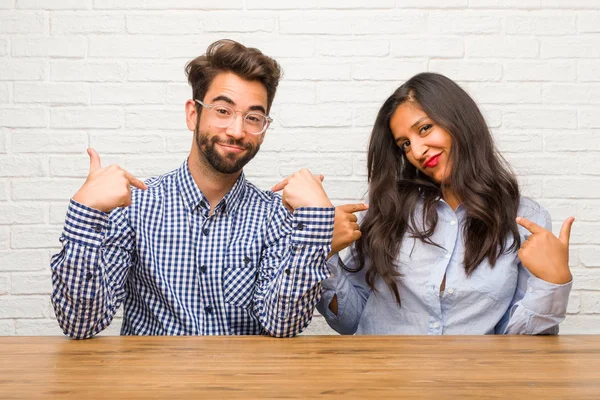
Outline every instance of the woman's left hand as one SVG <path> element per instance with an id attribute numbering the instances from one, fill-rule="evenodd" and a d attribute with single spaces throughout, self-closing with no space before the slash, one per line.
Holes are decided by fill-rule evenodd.
<path id="1" fill-rule="evenodd" d="M 535 276 L 545 281 L 555 284 L 564 284 L 570 282 L 572 278 L 568 263 L 569 255 L 569 243 L 571 227 L 575 219 L 572 217 L 567 218 L 563 223 L 558 238 L 550 231 L 522 217 L 517 217 L 517 223 L 527 229 L 531 234 L 528 239 L 523 242 L 518 252 L 518 256 L 522 264 L 526 268 Z"/>

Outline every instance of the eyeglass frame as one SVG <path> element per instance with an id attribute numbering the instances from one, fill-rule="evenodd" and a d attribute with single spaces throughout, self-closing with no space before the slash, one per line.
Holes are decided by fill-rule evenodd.
<path id="1" fill-rule="evenodd" d="M 263 114 L 258 111 L 249 111 L 244 113 L 240 110 L 236 110 L 231 107 L 232 106 L 220 104 L 206 104 L 198 99 L 194 99 L 195 102 L 204 107 L 209 109 L 212 112 L 213 107 L 226 107 L 234 111 L 234 116 L 228 126 L 222 127 L 223 128 L 228 128 L 234 123 L 237 118 L 237 113 L 242 113 L 242 120 L 243 122 L 248 115 L 253 113 L 262 115 L 265 119 L 266 122 L 265 125 L 261 131 L 254 133 L 248 132 L 248 134 L 255 135 L 260 135 L 264 133 L 270 126 L 273 120 L 270 116 Z M 242 127 L 244 125 L 244 121 L 243 123 Z"/>

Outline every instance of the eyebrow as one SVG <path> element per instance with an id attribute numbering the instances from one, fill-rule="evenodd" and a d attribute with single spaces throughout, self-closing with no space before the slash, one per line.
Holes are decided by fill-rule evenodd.
<path id="1" fill-rule="evenodd" d="M 410 128 L 411 129 L 412 129 L 421 123 L 429 118 L 430 117 L 422 117 L 413 124 Z M 396 143 L 404 139 L 407 139 L 403 136 L 402 136 L 395 140 Z"/>
<path id="2" fill-rule="evenodd" d="M 237 105 L 236 104 L 233 100 L 228 97 L 224 95 L 220 95 L 212 99 L 212 102 L 221 101 L 223 101 L 233 106 Z M 264 107 L 260 105 L 254 105 L 249 107 L 248 111 L 259 111 L 266 115 L 266 111 Z"/>

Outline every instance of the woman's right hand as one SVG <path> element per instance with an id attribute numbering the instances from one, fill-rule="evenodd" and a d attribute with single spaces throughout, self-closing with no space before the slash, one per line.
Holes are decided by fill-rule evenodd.
<path id="1" fill-rule="evenodd" d="M 348 204 L 339 206 L 335 208 L 334 227 L 331 252 L 327 258 L 349 246 L 361 237 L 361 233 L 357 222 L 358 218 L 354 213 L 368 209 L 368 205 L 361 203 L 359 204 Z"/>

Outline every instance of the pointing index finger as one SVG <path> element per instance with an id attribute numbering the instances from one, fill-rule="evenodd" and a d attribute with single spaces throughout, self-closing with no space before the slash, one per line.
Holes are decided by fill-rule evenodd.
<path id="1" fill-rule="evenodd" d="M 142 181 L 132 175 L 128 172 L 124 171 L 126 177 L 131 185 L 140 189 L 145 190 L 147 189 L 147 185 Z"/>
<path id="2" fill-rule="evenodd" d="M 542 227 L 531 221 L 522 217 L 517 217 L 516 220 L 517 223 L 522 226 L 528 230 L 533 234 L 540 233 L 547 230 Z"/>
<path id="3" fill-rule="evenodd" d="M 353 213 L 366 210 L 368 209 L 368 205 L 363 203 L 358 203 L 354 204 L 347 204 L 339 206 L 337 207 L 340 209 L 345 212 L 349 213 Z"/>

